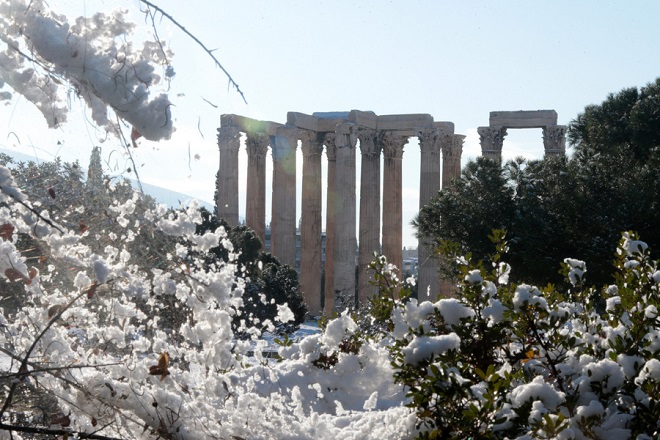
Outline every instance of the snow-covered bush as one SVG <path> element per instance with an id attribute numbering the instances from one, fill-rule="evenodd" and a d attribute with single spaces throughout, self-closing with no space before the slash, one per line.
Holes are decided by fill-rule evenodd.
<path id="1" fill-rule="evenodd" d="M 648 246 L 632 233 L 625 233 L 617 250 L 615 283 L 600 290 L 585 285 L 585 262 L 566 258 L 562 269 L 572 288 L 561 292 L 551 285 L 543 287 L 509 284 L 507 273 L 512 269 L 500 260 L 506 247 L 502 230 L 492 236 L 498 248 L 488 265 L 453 255 L 461 265 L 456 298 L 445 298 L 434 303 L 412 300 L 382 259 L 372 263 L 382 294 L 371 302 L 368 337 L 389 341 L 395 379 L 406 387 L 409 407 L 414 408 L 418 418 L 419 438 L 483 438 L 644 439 L 657 438 L 660 428 L 660 363 L 657 359 L 660 352 L 660 329 L 658 315 L 660 304 L 660 273 L 658 263 L 650 260 Z M 599 313 L 600 297 L 605 301 L 606 309 Z"/>
<path id="2" fill-rule="evenodd" d="M 395 383 L 384 343 L 371 343 L 350 352 L 340 352 L 330 368 L 319 368 L 321 356 L 331 356 L 353 332 L 356 323 L 347 315 L 330 323 L 323 332 L 295 342 L 290 340 L 279 349 L 279 362 L 265 358 L 266 344 L 259 328 L 272 328 L 294 316 L 286 305 L 279 305 L 273 322 L 246 323 L 244 330 L 250 339 L 237 339 L 231 323 L 242 314 L 245 280 L 237 275 L 234 250 L 223 228 L 196 234 L 202 215 L 195 205 L 178 212 L 142 204 L 139 197 L 110 203 L 107 208 L 112 230 L 104 230 L 103 216 L 82 228 L 74 215 L 89 213 L 84 206 L 53 210 L 31 201 L 15 183 L 10 170 L 0 165 L 0 277 L 20 299 L 20 307 L 0 310 L 0 431 L 57 435 L 83 433 L 114 438 L 356 438 L 382 437 L 405 438 L 414 435 L 415 414 L 403 405 L 404 387 Z M 216 246 L 226 246 L 230 259 L 225 263 L 210 265 L 190 255 L 201 254 Z M 143 236 L 142 250 L 134 249 L 138 236 Z M 35 395 L 49 397 L 30 405 Z M 179 319 L 177 326 L 163 321 Z M 174 314 L 161 313 L 175 306 Z M 132 215 L 139 209 L 139 221 Z"/>

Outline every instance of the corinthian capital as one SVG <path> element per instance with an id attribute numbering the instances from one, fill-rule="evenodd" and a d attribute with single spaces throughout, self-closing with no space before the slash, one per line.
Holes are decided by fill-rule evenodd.
<path id="1" fill-rule="evenodd" d="M 373 157 L 374 156 L 379 157 L 381 149 L 379 144 L 377 144 L 376 139 L 377 130 L 367 129 L 359 129 L 357 135 L 360 142 L 360 149 L 363 156 Z"/>
<path id="2" fill-rule="evenodd" d="M 449 136 L 448 142 L 444 143 L 442 149 L 443 160 L 457 159 L 460 161 L 462 153 L 465 135 L 456 134 Z"/>
<path id="3" fill-rule="evenodd" d="M 355 148 L 357 141 L 357 127 L 355 124 L 347 122 L 342 122 L 337 125 L 335 132 L 336 133 L 335 144 L 336 148 Z"/>
<path id="4" fill-rule="evenodd" d="M 381 132 L 380 141 L 384 153 L 384 157 L 388 158 L 401 159 L 403 154 L 403 150 L 405 145 L 409 141 L 407 136 L 398 135 L 394 132 L 390 131 Z"/>
<path id="5" fill-rule="evenodd" d="M 501 155 L 504 137 L 506 136 L 507 132 L 506 127 L 496 126 L 490 126 L 486 127 L 478 127 L 478 133 L 480 137 L 480 142 L 482 150 L 482 155 L 485 157 L 489 157 L 499 159 Z"/>
<path id="6" fill-rule="evenodd" d="M 556 126 L 547 126 L 543 127 L 543 137 L 545 153 L 547 155 L 561 155 L 565 154 L 565 144 L 566 126 L 554 125 Z"/>
<path id="7" fill-rule="evenodd" d="M 326 153 L 328 161 L 336 161 L 336 146 L 335 142 L 336 138 L 336 134 L 334 132 L 326 133 L 323 139 L 323 143 L 326 147 Z"/>
<path id="8" fill-rule="evenodd" d="M 246 139 L 246 149 L 249 157 L 264 157 L 267 153 L 268 148 L 270 141 L 269 135 L 258 133 L 252 133 L 248 132 Z"/>
<path id="9" fill-rule="evenodd" d="M 323 142 L 320 134 L 314 131 L 306 130 L 300 130 L 298 136 L 301 142 L 301 149 L 304 156 L 319 156 L 322 154 L 323 146 Z"/>

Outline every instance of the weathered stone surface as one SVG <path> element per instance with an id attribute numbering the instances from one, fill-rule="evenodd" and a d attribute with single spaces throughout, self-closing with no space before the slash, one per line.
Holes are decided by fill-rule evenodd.
<path id="1" fill-rule="evenodd" d="M 272 205 L 271 226 L 271 253 L 277 257 L 282 263 L 295 267 L 296 255 L 296 165 L 297 129 L 289 126 L 282 126 L 277 130 L 277 134 L 271 138 L 273 162 Z"/>
<path id="2" fill-rule="evenodd" d="M 507 128 L 500 126 L 490 126 L 486 127 L 478 127 L 477 130 L 480 137 L 480 141 L 482 152 L 482 156 L 491 158 L 491 159 L 499 161 L 501 160 L 502 149 L 504 138 L 507 133 Z"/>
<path id="3" fill-rule="evenodd" d="M 247 226 L 253 229 L 263 245 L 265 244 L 265 232 L 266 166 L 266 157 L 270 140 L 269 136 L 265 134 L 259 134 L 248 132 L 246 138 L 246 148 L 248 156 L 247 189 L 246 187 L 246 222 Z"/>
<path id="4" fill-rule="evenodd" d="M 370 129 L 360 129 L 358 133 L 361 155 L 359 233 L 358 274 L 358 304 L 365 304 L 369 298 L 377 294 L 378 288 L 370 283 L 372 274 L 368 271 L 368 266 L 372 260 L 374 252 L 380 253 L 380 157 L 381 150 L 380 144 L 376 142 L 377 131 Z"/>
<path id="5" fill-rule="evenodd" d="M 400 269 L 402 264 L 402 159 L 404 147 L 408 140 L 408 136 L 401 136 L 396 132 L 383 132 L 381 139 L 384 158 L 383 173 L 383 207 L 382 230 L 382 252 L 389 262 L 395 265 Z"/>
<path id="6" fill-rule="evenodd" d="M 437 194 L 440 189 L 440 150 L 442 138 L 449 136 L 441 129 L 435 128 L 421 131 L 418 136 L 420 149 L 420 191 L 419 204 L 420 208 L 427 204 L 432 197 Z M 420 302 L 434 297 L 439 287 L 438 262 L 432 255 L 432 248 L 427 237 L 420 237 L 418 244 L 418 297 Z"/>
<path id="7" fill-rule="evenodd" d="M 543 137 L 545 153 L 546 156 L 557 155 L 565 155 L 565 146 L 566 138 L 565 138 L 567 127 L 562 125 L 551 126 L 543 127 Z"/>
<path id="8" fill-rule="evenodd" d="M 377 129 L 382 130 L 417 130 L 433 126 L 433 117 L 428 114 L 407 114 L 403 115 L 386 115 L 378 116 L 377 121 Z"/>
<path id="9" fill-rule="evenodd" d="M 454 134 L 455 129 L 455 125 L 453 122 L 445 121 L 437 121 L 433 123 L 433 127 L 435 127 L 435 129 L 439 130 L 446 134 Z"/>
<path id="10" fill-rule="evenodd" d="M 522 111 L 498 111 L 490 112 L 489 126 L 501 126 L 507 128 L 542 128 L 546 126 L 557 124 L 558 116 L 556 111 L 552 110 L 548 110 Z"/>
<path id="11" fill-rule="evenodd" d="M 337 201 L 336 192 L 336 149 L 335 142 L 336 134 L 333 132 L 325 134 L 323 142 L 326 147 L 326 154 L 328 163 L 327 174 L 326 222 L 326 240 L 325 261 L 324 270 L 325 274 L 323 314 L 327 317 L 331 316 L 334 310 L 335 304 L 334 273 L 334 266 L 335 256 L 334 249 L 335 227 L 335 206 Z"/>
<path id="12" fill-rule="evenodd" d="M 356 231 L 356 195 L 355 186 L 356 170 L 355 149 L 357 141 L 357 128 L 354 124 L 345 122 L 338 125 L 336 132 L 335 144 L 336 150 L 336 198 L 334 206 L 335 214 L 334 249 L 334 276 L 335 308 L 339 310 L 355 306 L 355 288 L 356 284 L 355 273 L 357 244 Z"/>
<path id="13" fill-rule="evenodd" d="M 322 313 L 321 306 L 321 274 L 322 252 L 321 229 L 322 211 L 321 156 L 323 149 L 322 141 L 316 132 L 308 131 L 300 131 L 301 148 L 303 155 L 303 171 L 301 207 L 301 225 L 300 284 L 305 303 L 311 316 L 318 316 Z"/>
<path id="14" fill-rule="evenodd" d="M 219 218 L 223 218 L 232 226 L 237 225 L 239 216 L 238 209 L 238 153 L 240 146 L 240 130 L 231 125 L 223 125 L 218 130 L 219 164 L 219 168 L 216 185 L 217 189 L 217 196 L 216 203 L 217 211 L 216 213 Z"/>
<path id="15" fill-rule="evenodd" d="M 221 116 L 221 127 L 232 126 L 243 132 L 261 133 L 269 135 L 275 135 L 278 128 L 282 126 L 282 124 L 268 121 L 263 121 L 233 114 L 226 114 Z"/>

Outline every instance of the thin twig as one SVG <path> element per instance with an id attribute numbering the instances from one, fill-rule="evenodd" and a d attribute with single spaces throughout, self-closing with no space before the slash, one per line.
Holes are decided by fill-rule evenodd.
<path id="1" fill-rule="evenodd" d="M 4 193 L 13 199 L 16 202 L 20 204 L 26 208 L 34 214 L 41 220 L 52 227 L 57 230 L 61 233 L 65 233 L 61 228 L 54 224 L 51 220 L 44 217 L 34 208 L 30 206 L 26 203 L 13 195 L 8 193 Z M 2 191 L 2 186 L 0 186 L 0 191 Z"/>
<path id="2" fill-rule="evenodd" d="M 89 434 L 81 432 L 63 429 L 55 429 L 21 426 L 11 425 L 0 423 L 0 430 L 20 432 L 36 434 L 43 434 L 55 436 L 56 435 L 69 436 L 74 435 L 78 438 L 83 439 L 110 440 L 120 440 L 119 438 L 106 436 L 95 434 Z"/>
<path id="3" fill-rule="evenodd" d="M 214 55 L 211 50 L 206 47 L 198 38 L 189 31 L 169 14 L 159 7 L 147 0 L 139 0 L 148 6 L 153 8 L 169 20 L 192 39 L 201 47 L 202 47 L 213 60 L 218 68 L 220 68 L 226 75 L 230 83 L 240 95 L 245 103 L 247 104 L 246 99 L 238 84 L 234 80 L 227 70 L 225 69 Z"/>

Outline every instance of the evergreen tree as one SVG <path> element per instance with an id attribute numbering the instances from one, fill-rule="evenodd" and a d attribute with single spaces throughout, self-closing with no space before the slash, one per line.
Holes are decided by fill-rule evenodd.
<path id="1" fill-rule="evenodd" d="M 588 262 L 590 280 L 599 284 L 610 283 L 611 257 L 607 250 L 615 246 L 622 231 L 634 230 L 640 233 L 657 249 L 660 242 L 660 189 L 660 79 L 641 89 L 626 89 L 611 95 L 600 105 L 591 105 L 570 124 L 568 136 L 576 151 L 571 158 L 548 158 L 539 161 L 513 160 L 501 166 L 491 160 L 480 158 L 466 166 L 460 178 L 443 190 L 423 208 L 414 223 L 420 235 L 430 236 L 436 247 L 447 241 L 456 242 L 462 250 L 482 259 L 489 254 L 489 234 L 492 229 L 506 229 L 509 242 L 509 260 L 516 271 L 512 276 L 514 280 L 525 279 L 541 285 L 550 282 L 562 283 L 556 263 L 569 256 Z M 442 261 L 444 273 L 453 273 L 454 262 Z"/>

